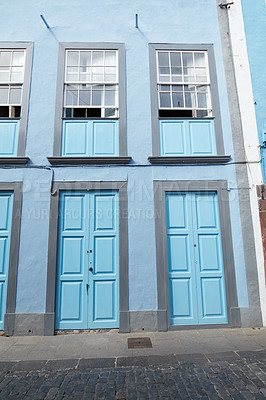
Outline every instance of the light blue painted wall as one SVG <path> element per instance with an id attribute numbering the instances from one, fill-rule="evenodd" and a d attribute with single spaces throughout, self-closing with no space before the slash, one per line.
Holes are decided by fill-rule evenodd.
<path id="1" fill-rule="evenodd" d="M 266 140 L 266 135 L 264 139 L 264 133 L 266 133 L 266 95 L 265 97 L 266 79 L 265 67 L 266 63 L 266 46 L 265 42 L 266 32 L 266 5 L 265 0 L 258 0 L 254 1 L 246 0 L 242 0 L 242 5 L 247 46 L 252 82 L 255 107 L 257 121 L 259 141 L 260 145 L 263 145 L 263 140 Z M 266 182 L 266 144 L 261 148 L 262 162 L 262 167 L 264 182 Z"/>
<path id="2" fill-rule="evenodd" d="M 154 222 L 153 179 L 186 180 L 222 179 L 229 181 L 229 192 L 239 305 L 243 307 L 248 305 L 241 229 L 236 184 L 235 169 L 233 165 L 221 166 L 173 167 L 151 166 L 146 158 L 152 154 L 152 141 L 150 111 L 150 93 L 148 55 L 148 42 L 172 43 L 214 43 L 224 138 L 225 154 L 233 154 L 230 121 L 217 17 L 216 4 L 213 0 L 170 1 L 160 0 L 135 1 L 125 0 L 121 1 L 105 0 L 88 6 L 88 2 L 84 0 L 71 1 L 71 8 L 67 0 L 56 2 L 50 0 L 33 2 L 28 0 L 9 0 L 9 6 L 1 9 L 1 41 L 34 41 L 34 52 L 26 153 L 31 158 L 30 168 L 0 170 L 0 181 L 10 181 L 23 180 L 24 190 L 22 212 L 16 312 L 45 312 L 46 273 L 48 252 L 49 202 L 50 183 L 52 174 L 51 170 L 36 168 L 49 166 L 46 156 L 52 156 L 58 41 L 69 42 L 121 42 L 126 44 L 127 114 L 127 133 L 128 153 L 133 159 L 133 165 L 124 167 L 88 167 L 54 168 L 54 179 L 61 181 L 103 180 L 128 181 L 129 231 L 129 298 L 130 310 L 148 310 L 157 309 L 157 293 Z M 48 30 L 40 19 L 40 14 L 44 15 L 53 31 Z M 135 13 L 139 14 L 139 29 L 135 28 Z M 39 199 L 39 187 L 40 183 L 42 192 Z"/>

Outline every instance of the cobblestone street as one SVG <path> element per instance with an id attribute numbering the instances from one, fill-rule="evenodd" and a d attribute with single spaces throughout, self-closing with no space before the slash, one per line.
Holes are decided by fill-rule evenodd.
<path id="1" fill-rule="evenodd" d="M 129 400 L 138 399 L 225 399 L 266 399 L 266 393 L 265 352 L 247 352 L 240 357 L 233 353 L 215 353 L 209 358 L 200 354 L 191 355 L 179 359 L 175 356 L 123 358 L 116 359 L 115 366 L 108 367 L 108 359 L 96 360 L 65 360 L 41 361 L 1 362 L 0 398 L 9 400 L 16 399 L 103 399 Z M 106 368 L 95 368 L 90 366 L 98 363 L 106 364 Z M 134 364 L 120 367 L 119 364 Z"/>

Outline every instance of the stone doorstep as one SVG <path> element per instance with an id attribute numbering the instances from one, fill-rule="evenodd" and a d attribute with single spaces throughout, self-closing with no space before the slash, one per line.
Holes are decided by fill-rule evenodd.
<path id="1" fill-rule="evenodd" d="M 44 372 L 66 370 L 82 370 L 100 368 L 134 367 L 163 366 L 175 366 L 183 364 L 209 364 L 222 361 L 231 362 L 229 361 L 246 360 L 266 360 L 266 349 L 263 350 L 253 351 L 231 351 L 215 353 L 176 354 L 123 357 L 98 358 L 78 359 L 39 360 L 19 361 L 0 361 L 0 373 L 41 371 Z"/>

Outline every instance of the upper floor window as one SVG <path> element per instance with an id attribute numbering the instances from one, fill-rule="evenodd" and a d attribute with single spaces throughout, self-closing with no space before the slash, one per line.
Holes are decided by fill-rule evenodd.
<path id="1" fill-rule="evenodd" d="M 125 74 L 125 45 L 120 43 L 61 43 L 59 47 L 59 53 L 55 118 L 54 159 L 49 157 L 49 162 L 59 162 L 58 157 L 72 158 L 71 162 L 85 162 L 81 159 L 93 157 L 97 162 L 101 163 L 104 157 L 108 159 L 127 156 L 126 123 Z"/>
<path id="2" fill-rule="evenodd" d="M 0 42 L 0 163 L 13 163 L 12 159 L 16 158 L 16 163 L 26 163 L 28 159 L 25 155 L 26 135 L 29 104 L 29 100 L 31 76 L 32 59 L 33 51 L 33 44 L 26 42 Z M 10 159 L 7 161 L 7 156 Z"/>
<path id="3" fill-rule="evenodd" d="M 213 45 L 205 44 L 159 44 L 149 44 L 150 54 L 151 108 L 153 141 L 153 156 L 181 157 L 188 156 L 194 157 L 223 155 L 224 151 L 218 89 Z"/>
<path id="4" fill-rule="evenodd" d="M 24 73 L 25 61 L 25 50 L 20 50 L 4 49 L 0 51 L 0 117 L 7 117 L 11 118 L 20 117 L 21 113 L 22 92 L 23 86 Z"/>
<path id="5" fill-rule="evenodd" d="M 200 118 L 212 116 L 212 110 L 210 92 L 210 82 L 208 66 L 207 52 L 199 51 L 157 51 L 157 80 L 159 111 L 159 117 L 185 117 L 190 118 L 195 117 Z"/>
<path id="6" fill-rule="evenodd" d="M 77 117 L 86 118 L 111 118 L 118 117 L 118 51 L 112 50 L 67 50 L 66 55 L 65 81 L 64 94 L 64 117 L 69 118 Z"/>

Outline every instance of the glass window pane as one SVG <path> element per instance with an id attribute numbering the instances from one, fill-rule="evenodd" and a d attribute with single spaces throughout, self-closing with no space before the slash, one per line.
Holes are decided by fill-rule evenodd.
<path id="1" fill-rule="evenodd" d="M 0 87 L 0 104 L 8 104 L 8 91 L 9 91 L 8 87 Z"/>
<path id="2" fill-rule="evenodd" d="M 24 64 L 24 51 L 15 51 L 13 52 L 12 65 L 15 66 L 23 66 Z"/>
<path id="3" fill-rule="evenodd" d="M 105 54 L 105 66 L 116 66 L 116 52 L 114 51 L 106 51 Z"/>
<path id="4" fill-rule="evenodd" d="M 170 93 L 165 92 L 161 92 L 163 93 L 160 93 L 160 106 L 161 108 L 166 107 L 171 107 Z"/>
<path id="5" fill-rule="evenodd" d="M 23 67 L 12 67 L 11 74 L 11 82 L 22 82 L 23 80 Z"/>
<path id="6" fill-rule="evenodd" d="M 208 86 L 204 85 L 197 85 L 196 88 L 197 92 L 208 92 Z"/>
<path id="7" fill-rule="evenodd" d="M 183 92 L 183 85 L 173 85 L 172 88 L 173 91 L 176 92 Z"/>
<path id="8" fill-rule="evenodd" d="M 172 67 L 171 70 L 172 75 L 182 75 L 182 68 L 180 67 Z"/>
<path id="9" fill-rule="evenodd" d="M 113 117 L 117 117 L 117 110 L 114 108 L 107 108 L 104 110 L 104 114 L 105 118 Z"/>
<path id="10" fill-rule="evenodd" d="M 99 90 L 93 90 L 92 93 L 92 105 L 95 106 L 101 106 L 102 104 L 103 92 Z"/>
<path id="11" fill-rule="evenodd" d="M 10 78 L 10 72 L 7 70 L 6 70 L 5 66 L 3 69 L 3 67 L 1 68 L 0 66 L 0 82 L 9 82 Z"/>
<path id="12" fill-rule="evenodd" d="M 169 75 L 170 73 L 170 68 L 168 67 L 159 67 L 159 73 L 162 75 Z"/>
<path id="13" fill-rule="evenodd" d="M 115 106 L 116 104 L 116 91 L 112 91 L 108 90 L 109 91 L 105 91 L 105 106 Z"/>
<path id="14" fill-rule="evenodd" d="M 103 60 L 103 51 L 93 51 L 92 54 L 92 65 L 95 66 L 102 66 L 104 65 Z"/>
<path id="15" fill-rule="evenodd" d="M 79 93 L 79 105 L 82 106 L 86 106 L 84 105 L 90 106 L 91 104 L 91 91 L 89 90 L 81 90 Z"/>
<path id="16" fill-rule="evenodd" d="M 105 81 L 109 82 L 116 81 L 116 68 L 114 67 L 106 67 L 104 73 L 105 71 Z"/>
<path id="17" fill-rule="evenodd" d="M 201 82 L 206 82 L 207 80 L 207 72 L 205 68 L 196 68 L 195 73 L 196 71 L 196 81 Z"/>
<path id="18" fill-rule="evenodd" d="M 191 92 L 195 92 L 196 91 L 196 87 L 193 85 L 184 85 L 184 89 L 186 93 L 186 91 Z"/>
<path id="19" fill-rule="evenodd" d="M 198 108 L 207 108 L 207 94 L 205 93 L 199 93 L 197 94 L 198 102 Z"/>
<path id="20" fill-rule="evenodd" d="M 181 66 L 181 53 L 179 52 L 171 52 L 170 55 L 171 64 L 172 68 L 174 66 Z"/>
<path id="21" fill-rule="evenodd" d="M 80 54 L 80 65 L 83 66 L 90 66 L 91 64 L 91 51 L 81 51 Z"/>
<path id="22" fill-rule="evenodd" d="M 103 81 L 104 75 L 103 77 L 104 68 L 102 67 L 93 67 L 92 70 L 92 81 L 95 82 L 103 82 Z"/>
<path id="23" fill-rule="evenodd" d="M 0 51 L 0 66 L 10 66 L 11 60 L 11 52 L 9 51 Z"/>
<path id="24" fill-rule="evenodd" d="M 196 115 L 198 118 L 202 118 L 207 117 L 212 115 L 211 110 L 197 110 Z"/>
<path id="25" fill-rule="evenodd" d="M 72 74 L 68 73 L 66 79 L 68 82 L 77 82 L 79 81 L 79 77 L 78 74 Z"/>
<path id="26" fill-rule="evenodd" d="M 183 52 L 185 53 L 182 53 L 183 62 L 183 66 L 188 67 L 193 67 L 193 53 L 187 52 Z"/>
<path id="27" fill-rule="evenodd" d="M 181 75 L 172 75 L 172 82 L 182 82 L 183 80 L 183 76 Z"/>
<path id="28" fill-rule="evenodd" d="M 194 69 L 192 68 L 185 68 L 187 67 L 183 68 L 184 77 L 184 81 L 187 82 L 194 82 L 195 80 L 194 73 Z"/>
<path id="29" fill-rule="evenodd" d="M 159 66 L 169 66 L 169 53 L 167 52 L 158 52 L 158 60 Z"/>
<path id="30" fill-rule="evenodd" d="M 80 73 L 79 80 L 81 82 L 90 82 L 91 80 L 91 74 L 84 73 Z"/>
<path id="31" fill-rule="evenodd" d="M 197 67 L 202 67 L 206 66 L 205 53 L 194 53 L 195 65 Z"/>
<path id="32" fill-rule="evenodd" d="M 170 91 L 170 85 L 160 85 L 159 88 L 160 91 Z"/>
<path id="33" fill-rule="evenodd" d="M 21 88 L 17 88 L 11 87 L 10 90 L 10 98 L 9 103 L 13 105 L 20 104 L 21 104 Z"/>
<path id="34" fill-rule="evenodd" d="M 190 93 L 185 92 L 185 107 L 188 108 L 196 108 L 195 95 L 196 94 L 192 92 Z"/>
<path id="35" fill-rule="evenodd" d="M 67 73 L 78 73 L 78 67 L 67 67 Z"/>
<path id="36" fill-rule="evenodd" d="M 78 66 L 79 52 L 77 51 L 68 51 L 67 54 L 67 65 L 70 66 Z"/>
<path id="37" fill-rule="evenodd" d="M 78 91 L 66 91 L 66 96 L 65 105 L 68 106 L 77 106 L 78 104 Z"/>
<path id="38" fill-rule="evenodd" d="M 173 103 L 173 107 L 177 107 L 182 108 L 184 107 L 184 104 L 183 93 L 179 92 L 174 92 L 172 95 Z"/>

